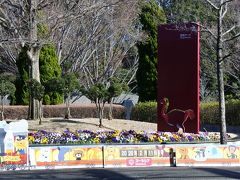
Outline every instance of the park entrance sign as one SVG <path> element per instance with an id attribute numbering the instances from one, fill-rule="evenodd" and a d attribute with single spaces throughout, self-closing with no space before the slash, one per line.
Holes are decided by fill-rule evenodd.
<path id="1" fill-rule="evenodd" d="M 199 113 L 199 63 L 199 26 L 192 23 L 188 23 L 186 24 L 182 24 L 160 25 L 158 29 L 158 131 L 168 131 L 173 132 L 181 129 L 186 132 L 197 133 L 199 132 L 199 124 L 200 120 Z"/>

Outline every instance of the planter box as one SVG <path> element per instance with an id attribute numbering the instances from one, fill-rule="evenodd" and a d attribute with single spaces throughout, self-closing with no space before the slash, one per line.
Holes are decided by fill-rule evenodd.
<path id="1" fill-rule="evenodd" d="M 28 141 L 28 124 L 26 120 L 21 120 L 18 122 L 13 122 L 8 124 L 4 121 L 0 121 L 0 170 L 46 169 L 81 168 L 89 168 L 96 167 L 100 168 L 139 167 L 166 166 L 240 166 L 240 141 L 236 142 L 230 142 L 226 145 L 221 145 L 217 143 L 206 143 L 198 144 L 194 143 L 190 144 L 183 143 L 179 144 L 156 144 L 152 143 L 140 144 L 108 144 L 86 145 L 33 145 L 29 146 Z"/>

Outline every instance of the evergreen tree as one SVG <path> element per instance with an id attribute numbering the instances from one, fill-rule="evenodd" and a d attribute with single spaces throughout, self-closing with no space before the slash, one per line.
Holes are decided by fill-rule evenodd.
<path id="1" fill-rule="evenodd" d="M 40 80 L 43 85 L 46 85 L 47 81 L 48 81 L 55 78 L 60 78 L 61 76 L 61 68 L 59 64 L 58 65 L 58 61 L 55 48 L 54 46 L 49 44 L 50 45 L 47 45 L 43 46 L 40 52 L 39 63 L 40 61 L 39 67 L 40 65 Z M 45 94 L 43 98 L 43 104 L 59 104 L 63 102 L 63 95 L 60 93 L 56 91 L 53 92 L 46 89 L 45 92 Z"/>
<path id="2" fill-rule="evenodd" d="M 145 101 L 156 100 L 157 98 L 157 29 L 159 24 L 162 24 L 166 22 L 166 20 L 164 12 L 161 7 L 160 8 L 156 2 L 157 1 L 151 0 L 148 2 L 144 2 L 142 7 L 142 11 L 140 15 L 140 21 L 143 27 L 141 28 L 148 34 L 147 38 L 145 42 L 141 42 L 138 44 L 139 60 L 139 64 L 137 74 L 137 83 L 138 89 L 137 89 L 139 97 L 139 101 Z"/>
<path id="3" fill-rule="evenodd" d="M 15 98 L 11 97 L 12 101 L 11 104 L 18 104 L 25 105 L 29 104 L 29 89 L 28 82 L 30 78 L 29 77 L 29 67 L 30 69 L 29 63 L 29 59 L 27 55 L 27 47 L 24 47 L 20 53 L 16 63 L 18 68 L 19 74 L 15 82 L 16 88 Z M 54 46 L 52 45 L 46 45 L 44 46 L 43 46 L 40 52 L 40 58 L 39 56 L 40 66 L 40 77 L 41 83 L 45 86 L 47 82 L 48 81 L 52 79 L 61 77 L 61 68 L 59 64 L 58 63 L 57 57 Z M 46 89 L 45 94 L 43 100 L 43 104 L 59 104 L 63 102 L 63 95 L 57 91 L 53 92 Z"/>
<path id="4" fill-rule="evenodd" d="M 4 73 L 1 73 L 0 76 L 0 101 L 1 105 L 0 112 L 0 120 L 4 120 L 4 107 L 3 100 L 6 96 L 10 96 L 14 94 L 16 89 L 14 84 L 13 83 L 15 77 L 13 75 Z"/>
<path id="5" fill-rule="evenodd" d="M 55 91 L 60 92 L 64 95 L 66 107 L 66 111 L 65 118 L 68 119 L 71 117 L 70 110 L 70 101 L 73 94 L 77 94 L 81 88 L 77 77 L 74 73 L 67 73 L 63 75 L 63 77 L 58 78 L 54 78 L 48 81 L 47 82 L 46 87 L 50 93 Z"/>
<path id="6" fill-rule="evenodd" d="M 15 94 L 15 98 L 13 95 L 11 98 L 11 104 L 24 105 L 30 104 L 29 103 L 29 88 L 28 84 L 29 76 L 29 60 L 27 55 L 27 51 L 28 47 L 26 46 L 24 47 L 23 47 L 16 61 L 16 62 L 18 69 L 19 74 L 16 79 L 15 83 L 16 89 Z"/>

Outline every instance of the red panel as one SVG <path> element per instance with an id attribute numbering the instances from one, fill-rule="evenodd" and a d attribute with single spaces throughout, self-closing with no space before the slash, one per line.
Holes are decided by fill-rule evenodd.
<path id="1" fill-rule="evenodd" d="M 158 131 L 167 131 L 171 132 L 178 131 L 180 127 L 187 132 L 198 133 L 199 131 L 199 60 L 199 27 L 195 24 L 187 23 L 189 24 L 173 25 L 160 25 L 158 31 Z"/>

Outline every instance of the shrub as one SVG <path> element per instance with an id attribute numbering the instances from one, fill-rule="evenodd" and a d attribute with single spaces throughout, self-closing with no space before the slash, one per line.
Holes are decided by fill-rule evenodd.
<path id="1" fill-rule="evenodd" d="M 43 46 L 40 52 L 39 60 L 40 76 L 41 83 L 46 86 L 47 81 L 48 81 L 55 78 L 60 78 L 62 73 L 60 65 L 59 66 L 58 61 L 55 47 L 53 45 L 49 44 Z M 48 96 L 44 96 L 43 100 L 43 104 L 51 104 L 56 105 L 54 104 L 59 104 L 63 103 L 63 96 L 61 93 L 54 91 L 56 92 L 49 92 L 47 88 L 46 87 L 45 95 L 49 95 Z"/>
<path id="2" fill-rule="evenodd" d="M 157 103 L 155 102 L 146 102 L 144 103 L 138 103 L 133 109 L 131 114 L 131 118 L 132 120 L 149 122 L 156 123 L 157 121 Z M 218 102 L 209 102 L 207 103 L 201 103 L 200 114 L 200 118 L 201 124 L 220 124 L 219 118 L 218 107 Z M 227 125 L 240 125 L 240 100 L 233 100 L 226 103 L 226 121 Z"/>
<path id="3" fill-rule="evenodd" d="M 48 94 L 45 94 L 43 99 L 44 99 L 45 102 L 43 103 L 46 105 L 50 105 L 51 103 L 51 102 L 50 98 Z"/>
<path id="4" fill-rule="evenodd" d="M 232 125 L 240 125 L 240 100 L 233 100 L 229 102 L 226 105 L 226 110 L 227 124 Z"/>
<path id="5" fill-rule="evenodd" d="M 151 101 L 147 102 L 141 102 L 136 105 L 132 110 L 131 117 L 131 119 L 139 121 L 143 121 L 155 123 L 157 122 L 157 102 Z"/>
<path id="6" fill-rule="evenodd" d="M 200 118 L 201 124 L 220 124 L 220 122 L 218 122 L 219 118 L 218 107 L 218 102 L 209 102 L 207 103 L 201 103 L 200 108 L 201 106 L 200 111 Z"/>
<path id="7" fill-rule="evenodd" d="M 201 111 L 200 115 L 201 119 L 201 123 L 210 124 L 220 124 L 219 119 L 218 106 L 218 102 L 212 102 L 208 103 L 202 103 L 201 106 Z M 226 121 L 227 125 L 240 125 L 240 101 L 238 100 L 233 100 L 226 103 Z"/>

